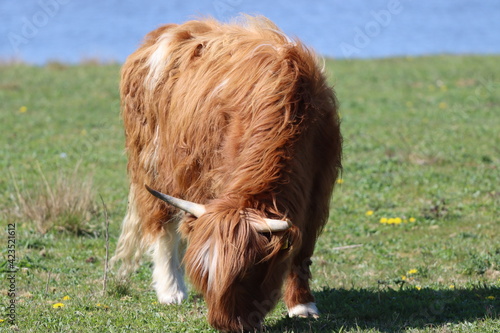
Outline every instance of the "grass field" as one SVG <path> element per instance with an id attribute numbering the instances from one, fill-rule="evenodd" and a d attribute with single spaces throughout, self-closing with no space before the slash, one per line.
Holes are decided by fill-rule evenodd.
<path id="1" fill-rule="evenodd" d="M 266 318 L 266 332 L 500 332 L 500 57 L 438 56 L 434 57 L 373 60 L 327 61 L 326 66 L 340 101 L 344 144 L 344 171 L 332 199 L 330 220 L 318 242 L 313 262 L 313 287 L 322 316 L 319 320 L 289 319 L 282 303 Z M 109 217 L 110 252 L 114 250 L 126 204 L 127 186 L 123 131 L 119 113 L 119 66 L 88 64 L 69 66 L 54 63 L 41 68 L 13 64 L 0 66 L 0 207 L 3 232 L 0 242 L 3 256 L 1 269 L 0 296 L 4 309 L 0 314 L 0 331 L 43 332 L 214 332 L 205 320 L 206 310 L 203 299 L 193 291 L 182 306 L 165 306 L 158 304 L 150 284 L 151 266 L 147 261 L 127 284 L 117 283 L 110 272 L 107 288 L 103 293 L 103 270 L 105 259 L 105 212 Z M 41 210 L 51 195 L 57 200 L 82 195 L 86 187 L 81 183 L 90 184 L 92 203 L 84 207 L 87 211 L 53 214 L 44 224 L 27 216 L 21 199 Z M 16 274 L 8 273 L 8 223 L 15 225 Z M 15 278 L 16 300 L 16 326 L 12 327 L 8 317 L 12 274 Z M 66 192 L 55 191 L 59 183 L 66 184 Z M 356 245 L 361 247 L 338 250 L 337 246 Z"/>

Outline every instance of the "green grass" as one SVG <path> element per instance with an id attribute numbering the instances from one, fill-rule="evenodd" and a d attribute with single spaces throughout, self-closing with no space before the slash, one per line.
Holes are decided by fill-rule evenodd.
<path id="1" fill-rule="evenodd" d="M 319 320 L 289 319 L 282 303 L 267 317 L 265 332 L 500 332 L 500 57 L 438 56 L 434 57 L 374 60 L 326 61 L 327 69 L 340 101 L 344 142 L 344 170 L 332 200 L 330 220 L 318 242 L 313 262 L 313 288 L 322 316 Z M 202 298 L 193 292 L 182 306 L 159 306 L 150 285 L 151 266 L 146 262 L 125 286 L 110 279 L 106 293 L 102 295 L 102 279 L 105 254 L 104 217 L 102 211 L 89 222 L 94 231 L 83 236 L 53 229 L 43 235 L 37 232 L 33 221 L 11 217 L 16 203 L 15 186 L 27 191 L 36 189 L 41 180 L 38 163 L 49 181 L 61 174 L 71 174 L 78 163 L 82 179 L 93 177 L 95 202 L 100 206 L 100 194 L 109 210 L 110 250 L 114 250 L 126 204 L 127 186 L 123 131 L 119 113 L 119 66 L 90 64 L 75 66 L 53 65 L 42 67 L 16 65 L 0 66 L 0 210 L 5 231 L 8 223 L 16 222 L 16 246 L 19 270 L 16 274 L 17 304 L 17 325 L 22 332 L 214 332 L 205 321 L 206 308 Z M 7 233 L 2 233 L 3 264 L 1 268 L 0 299 L 7 306 Z M 400 224 L 379 223 L 382 218 L 401 218 Z M 361 243 L 361 247 L 339 250 L 334 247 Z M 0 331 L 10 331 L 10 324 L 6 321 L 0 323 Z M 60 301 L 65 307 L 52 308 Z"/>

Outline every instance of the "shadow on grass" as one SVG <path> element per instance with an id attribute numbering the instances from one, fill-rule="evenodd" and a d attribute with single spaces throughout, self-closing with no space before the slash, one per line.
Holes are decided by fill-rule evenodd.
<path id="1" fill-rule="evenodd" d="M 399 332 L 406 328 L 421 328 L 449 323 L 469 322 L 486 318 L 500 318 L 500 288 L 479 287 L 472 289 L 435 290 L 430 289 L 374 290 L 349 290 L 327 289 L 315 293 L 316 301 L 322 316 L 317 320 L 285 317 L 267 328 L 267 332 L 281 332 L 285 331 L 304 332 L 334 332 L 349 329 L 376 329 L 382 332 Z"/>

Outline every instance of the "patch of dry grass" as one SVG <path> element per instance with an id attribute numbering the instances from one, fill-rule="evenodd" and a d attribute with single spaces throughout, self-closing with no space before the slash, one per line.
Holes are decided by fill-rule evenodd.
<path id="1" fill-rule="evenodd" d="M 38 164 L 39 180 L 30 189 L 20 188 L 16 180 L 13 180 L 15 191 L 15 206 L 7 213 L 11 216 L 16 219 L 33 223 L 37 231 L 44 234 L 53 228 L 78 235 L 94 233 L 95 227 L 91 222 L 93 217 L 98 216 L 98 207 L 94 200 L 93 183 L 91 176 L 82 177 L 79 173 L 79 165 L 77 164 L 73 171 L 69 175 L 59 171 L 54 177 L 48 179 Z"/>

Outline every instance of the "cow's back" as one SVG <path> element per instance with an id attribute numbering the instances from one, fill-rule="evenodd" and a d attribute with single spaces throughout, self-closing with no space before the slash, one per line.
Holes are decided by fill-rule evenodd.
<path id="1" fill-rule="evenodd" d="M 297 182 L 291 194 L 285 200 L 301 200 L 299 193 L 312 186 L 313 180 L 303 173 L 317 173 L 316 166 L 301 162 L 290 161 L 297 157 L 316 158 L 315 163 L 328 163 L 335 159 L 336 168 L 340 162 L 340 148 L 332 147 L 341 143 L 321 143 L 325 139 L 341 140 L 333 132 L 339 131 L 335 110 L 335 100 L 312 54 L 299 43 L 290 40 L 269 21 L 262 18 L 249 18 L 244 24 L 221 24 L 215 21 L 193 21 L 180 25 L 167 25 L 150 33 L 141 47 L 129 57 L 123 68 L 121 90 L 131 182 L 141 185 L 147 183 L 161 191 L 201 203 L 213 198 L 237 196 L 245 206 L 255 200 L 273 200 L 270 195 L 280 186 L 287 186 L 293 176 Z M 159 209 L 159 204 L 144 194 L 144 212 L 149 214 Z M 306 150 L 319 150 L 318 144 L 326 147 L 319 157 L 313 156 Z M 309 133 L 312 127 L 316 133 Z"/>

